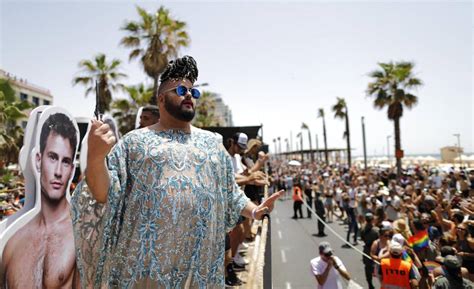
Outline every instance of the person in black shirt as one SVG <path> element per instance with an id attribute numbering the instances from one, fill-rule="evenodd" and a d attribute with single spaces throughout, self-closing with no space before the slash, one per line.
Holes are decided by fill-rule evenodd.
<path id="1" fill-rule="evenodd" d="M 320 217 L 325 223 L 325 209 L 324 204 L 321 197 L 321 193 L 317 191 L 316 195 L 315 204 L 315 208 L 317 216 Z M 318 222 L 318 232 L 317 236 L 322 237 L 328 236 L 324 233 L 324 225 L 319 219 Z"/>
<path id="2" fill-rule="evenodd" d="M 365 218 L 366 224 L 361 232 L 361 237 L 364 242 L 363 252 L 370 256 L 371 247 L 374 241 L 378 239 L 379 235 L 378 228 L 373 226 L 373 214 L 369 212 L 365 214 Z M 374 289 L 374 286 L 372 282 L 372 274 L 374 271 L 374 262 L 370 259 L 364 256 L 363 259 L 365 274 L 369 289 Z"/>

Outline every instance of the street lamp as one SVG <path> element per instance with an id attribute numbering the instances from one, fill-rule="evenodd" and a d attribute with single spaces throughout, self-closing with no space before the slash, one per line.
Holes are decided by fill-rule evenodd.
<path id="1" fill-rule="evenodd" d="M 209 86 L 209 83 L 200 83 L 193 86 L 194 87 L 196 88 L 197 87 L 204 87 Z"/>
<path id="2" fill-rule="evenodd" d="M 391 164 L 390 159 L 390 146 L 389 141 L 392 136 L 390 135 L 388 135 L 387 138 L 387 156 L 389 164 Z"/>
<path id="3" fill-rule="evenodd" d="M 282 154 L 281 147 L 281 137 L 277 137 L 278 143 L 278 149 L 280 158 L 281 160 L 281 152 Z"/>
<path id="4" fill-rule="evenodd" d="M 365 119 L 363 115 L 361 118 L 362 127 L 363 143 L 364 165 L 364 169 L 367 170 L 367 159 L 366 144 L 365 127 Z"/>
<path id="5" fill-rule="evenodd" d="M 462 167 L 462 156 L 461 152 L 460 139 L 460 133 L 456 133 L 458 134 L 453 134 L 453 136 L 457 137 L 458 151 L 458 155 L 460 163 L 460 167 Z"/>

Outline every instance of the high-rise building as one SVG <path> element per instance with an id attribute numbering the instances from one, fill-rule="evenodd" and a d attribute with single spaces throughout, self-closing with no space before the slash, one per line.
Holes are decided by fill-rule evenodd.
<path id="1" fill-rule="evenodd" d="M 214 99 L 214 103 L 215 105 L 214 114 L 215 118 L 219 120 L 218 121 L 219 126 L 227 127 L 228 126 L 233 126 L 232 112 L 231 111 L 229 107 L 225 104 L 220 96 L 216 94 L 213 95 Z"/>
<path id="2" fill-rule="evenodd" d="M 0 79 L 8 79 L 11 86 L 15 92 L 19 100 L 24 100 L 29 102 L 36 107 L 42 105 L 53 105 L 53 97 L 48 89 L 39 86 L 28 82 L 27 80 L 11 74 L 1 69 L 0 70 Z M 21 121 L 22 128 L 25 128 L 27 123 L 27 118 Z M 28 115 L 29 111 L 26 112 Z"/>

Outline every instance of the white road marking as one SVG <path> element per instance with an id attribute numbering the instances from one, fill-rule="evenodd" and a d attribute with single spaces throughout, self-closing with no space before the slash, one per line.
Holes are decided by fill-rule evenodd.
<path id="1" fill-rule="evenodd" d="M 281 250 L 281 255 L 282 263 L 286 263 L 287 262 L 286 257 L 285 251 L 283 250 Z"/>
<path id="2" fill-rule="evenodd" d="M 277 231 L 279 239 L 282 239 L 282 232 L 279 230 Z"/>
<path id="3" fill-rule="evenodd" d="M 280 224 L 280 221 L 277 217 L 275 220 L 276 224 Z"/>
<path id="4" fill-rule="evenodd" d="M 291 285 L 290 282 L 286 282 L 286 289 L 291 289 Z"/>

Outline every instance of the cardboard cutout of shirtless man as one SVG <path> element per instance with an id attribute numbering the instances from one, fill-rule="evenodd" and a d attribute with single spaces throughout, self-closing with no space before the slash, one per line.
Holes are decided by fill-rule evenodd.
<path id="1" fill-rule="evenodd" d="M 35 147 L 34 161 L 38 173 L 37 180 L 40 189 L 41 207 L 39 212 L 34 218 L 15 233 L 8 241 L 3 252 L 2 260 L 3 276 L 3 286 L 10 289 L 21 288 L 76 288 L 79 284 L 79 275 L 76 269 L 75 254 L 75 249 L 69 199 L 69 187 L 74 171 L 74 161 L 79 136 L 77 127 L 70 117 L 61 112 L 42 115 L 46 118 L 42 127 L 39 137 L 39 146 Z"/>

